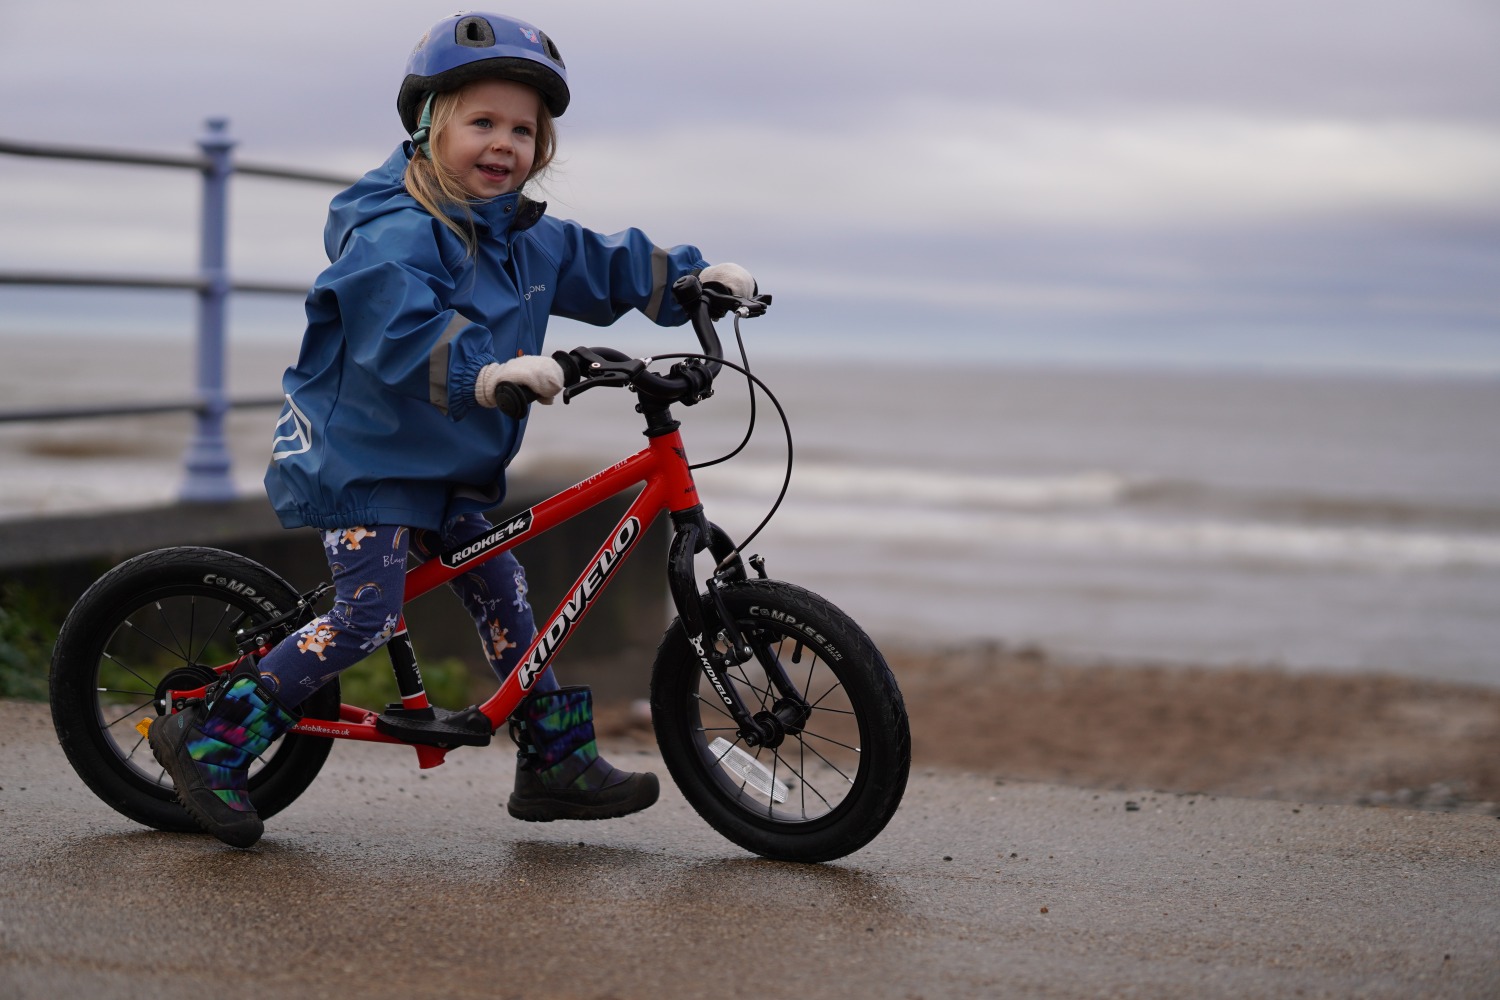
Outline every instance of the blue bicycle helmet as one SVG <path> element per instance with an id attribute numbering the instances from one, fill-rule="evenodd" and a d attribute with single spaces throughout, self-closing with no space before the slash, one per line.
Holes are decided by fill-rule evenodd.
<path id="1" fill-rule="evenodd" d="M 556 46 L 540 29 L 517 19 L 492 13 L 474 12 L 452 15 L 432 27 L 419 42 L 407 61 L 406 74 L 398 95 L 398 112 L 406 132 L 415 133 L 428 95 L 453 90 L 478 79 L 506 79 L 524 83 L 537 88 L 553 117 L 562 116 L 570 100 L 565 66 Z"/>

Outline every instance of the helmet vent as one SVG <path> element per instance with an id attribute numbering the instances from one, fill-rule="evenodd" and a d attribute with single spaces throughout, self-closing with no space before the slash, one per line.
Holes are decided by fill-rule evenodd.
<path id="1" fill-rule="evenodd" d="M 494 46 L 495 38 L 492 27 L 486 19 L 478 16 L 471 16 L 460 20 L 455 27 L 456 42 L 460 45 L 479 48 L 485 48 Z"/>
<path id="2" fill-rule="evenodd" d="M 541 42 L 545 53 L 550 58 L 557 64 L 561 66 L 565 65 L 556 44 L 544 33 L 540 33 Z"/>

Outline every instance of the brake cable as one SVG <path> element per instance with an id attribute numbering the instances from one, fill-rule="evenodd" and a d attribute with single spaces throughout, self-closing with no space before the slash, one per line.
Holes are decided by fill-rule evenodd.
<path id="1" fill-rule="evenodd" d="M 754 433 L 757 411 L 755 389 L 755 380 L 747 378 L 749 401 L 748 425 L 744 436 L 738 446 L 728 453 L 715 459 L 691 465 L 691 471 L 706 468 L 728 461 L 740 453 L 748 444 Z M 740 316 L 734 315 L 734 332 L 745 374 L 749 374 L 748 357 L 740 330 Z"/>
<path id="2" fill-rule="evenodd" d="M 689 353 L 657 355 L 651 360 L 688 360 L 692 359 L 715 362 L 738 372 L 746 378 L 749 386 L 751 410 L 747 432 L 739 446 L 725 455 L 709 461 L 691 465 L 690 469 L 697 470 L 727 461 L 743 450 L 753 434 L 755 426 L 755 387 L 758 386 L 775 408 L 782 424 L 787 449 L 786 468 L 781 487 L 772 506 L 756 527 L 719 562 L 716 571 L 721 570 L 738 557 L 768 524 L 778 511 L 788 491 L 793 467 L 794 449 L 789 420 L 781 404 L 769 387 L 750 371 L 736 316 L 735 331 L 744 365 L 702 354 Z"/>

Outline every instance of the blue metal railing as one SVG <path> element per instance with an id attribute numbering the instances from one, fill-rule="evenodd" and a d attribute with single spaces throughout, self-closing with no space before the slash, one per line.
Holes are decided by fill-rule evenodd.
<path id="1" fill-rule="evenodd" d="M 30 144 L 0 139 L 0 154 L 197 170 L 203 177 L 198 273 L 191 276 L 171 277 L 12 271 L 0 271 L 0 284 L 186 290 L 197 294 L 195 399 L 190 402 L 137 403 L 50 409 L 0 410 L 0 422 L 60 420 L 187 411 L 195 413 L 195 429 L 183 457 L 185 476 L 180 498 L 192 502 L 220 502 L 235 498 L 230 458 L 224 431 L 224 416 L 232 407 L 280 405 L 281 398 L 229 401 L 225 391 L 225 317 L 230 293 L 305 295 L 308 285 L 285 283 L 232 281 L 227 265 L 228 183 L 234 173 L 277 179 L 347 186 L 355 179 L 326 173 L 235 162 L 226 118 L 208 119 L 205 133 L 198 140 L 201 156 L 177 156 Z"/>

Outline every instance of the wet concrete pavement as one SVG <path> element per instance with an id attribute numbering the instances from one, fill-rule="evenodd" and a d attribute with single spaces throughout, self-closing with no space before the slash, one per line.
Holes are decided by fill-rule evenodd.
<path id="1" fill-rule="evenodd" d="M 205 837 L 152 833 L 113 813 L 81 785 L 55 744 L 44 706 L 0 703 L 0 998 L 274 996 L 573 998 L 750 995 L 770 997 L 1500 997 L 1500 821 L 1486 817 L 1145 793 L 1095 792 L 917 770 L 895 821 L 869 848 L 837 863 L 806 867 L 755 859 L 717 836 L 668 785 L 653 810 L 611 823 L 526 825 L 508 819 L 500 805 L 510 777 L 510 756 L 495 747 L 455 752 L 443 767 L 421 773 L 406 749 L 341 744 L 306 796 L 272 821 L 258 849 L 238 852 Z M 648 749 L 613 755 L 626 767 L 661 766 Z"/>

